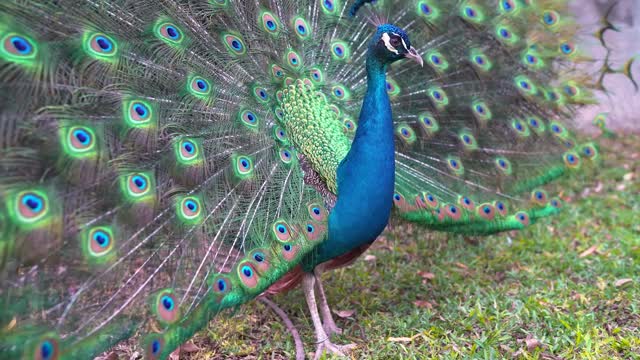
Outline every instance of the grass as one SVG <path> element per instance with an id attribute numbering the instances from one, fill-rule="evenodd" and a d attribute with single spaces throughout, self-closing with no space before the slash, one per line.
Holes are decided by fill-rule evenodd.
<path id="1" fill-rule="evenodd" d="M 414 225 L 393 225 L 355 265 L 325 275 L 325 287 L 333 310 L 355 310 L 354 315 L 336 319 L 345 332 L 333 341 L 337 343 L 356 343 L 359 347 L 350 355 L 354 358 L 457 359 L 485 359 L 507 358 L 530 359 L 640 359 L 640 138 L 635 135 L 603 142 L 603 166 L 575 174 L 556 187 L 567 204 L 561 215 L 520 232 L 473 239 L 426 232 Z M 292 358 L 295 353 L 293 341 L 279 319 L 261 303 L 254 302 L 229 315 L 220 317 L 192 340 L 199 349 L 180 357 L 194 359 L 269 359 Z M 308 353 L 313 352 L 315 339 L 300 289 L 273 298 L 289 315 L 300 331 Z"/>

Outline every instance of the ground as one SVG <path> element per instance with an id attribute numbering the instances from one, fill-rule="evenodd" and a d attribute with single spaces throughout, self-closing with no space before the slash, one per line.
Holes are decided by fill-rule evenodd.
<path id="1" fill-rule="evenodd" d="M 356 265 L 325 275 L 325 285 L 339 325 L 345 329 L 345 333 L 334 340 L 338 343 L 356 343 L 359 347 L 350 355 L 357 359 L 426 359 L 486 359 L 506 358 L 529 359 L 640 359 L 640 187 L 640 136 L 627 136 L 602 142 L 603 162 L 601 167 L 574 174 L 556 187 L 567 204 L 561 215 L 544 221 L 524 231 L 481 238 L 465 238 L 425 232 L 417 226 L 393 224 Z M 293 340 L 278 317 L 261 303 L 254 302 L 231 314 L 220 317 L 183 349 L 180 359 L 271 359 L 292 358 L 295 353 Z M 314 352 L 312 327 L 300 289 L 272 299 L 287 312 L 300 331 L 307 353 Z"/>

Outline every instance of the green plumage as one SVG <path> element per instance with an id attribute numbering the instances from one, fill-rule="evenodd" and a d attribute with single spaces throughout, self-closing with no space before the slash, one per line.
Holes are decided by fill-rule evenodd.
<path id="1" fill-rule="evenodd" d="M 0 211 L 0 358 L 91 358 L 136 333 L 147 334 L 142 341 L 148 358 L 165 358 L 220 311 L 248 302 L 290 271 L 327 236 L 327 215 L 339 195 L 336 171 L 350 149 L 367 86 L 365 60 L 373 28 L 361 18 L 348 18 L 349 3 L 328 0 L 180 1 L 73 0 L 63 1 L 10 0 L 0 3 L 0 197 L 4 204 Z M 559 204 L 540 189 L 545 183 L 598 158 L 596 145 L 576 143 L 569 130 L 576 107 L 592 102 L 589 81 L 575 67 L 589 58 L 574 45 L 575 27 L 567 13 L 565 1 L 411 0 L 365 5 L 406 30 L 424 61 L 424 68 L 397 63 L 390 67 L 387 88 L 393 111 L 396 150 L 395 197 L 396 215 L 435 230 L 468 234 L 486 234 L 521 228 L 558 211 Z"/>
<path id="2" fill-rule="evenodd" d="M 284 92 L 282 103 L 284 114 L 282 123 L 292 142 L 306 157 L 313 167 L 321 176 L 330 191 L 337 193 L 336 173 L 339 164 L 349 151 L 351 141 L 346 134 L 344 125 L 338 118 L 336 113 L 332 111 L 325 97 L 313 89 L 311 84 L 307 85 L 301 81 L 295 86 L 289 86 Z M 343 91 L 339 88 L 333 88 L 332 93 Z"/>

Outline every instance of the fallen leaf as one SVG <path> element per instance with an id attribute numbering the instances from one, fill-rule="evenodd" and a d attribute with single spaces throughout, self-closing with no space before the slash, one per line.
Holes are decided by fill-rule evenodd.
<path id="1" fill-rule="evenodd" d="M 626 189 L 626 185 L 623 183 L 616 185 L 616 190 L 619 191 L 624 191 Z"/>
<path id="2" fill-rule="evenodd" d="M 172 360 L 179 360 L 180 358 L 180 348 L 178 348 L 172 352 L 169 356 L 169 359 Z"/>
<path id="3" fill-rule="evenodd" d="M 161 330 L 160 330 L 155 322 L 151 322 L 150 327 L 150 328 L 154 331 L 152 332 L 161 333 Z"/>
<path id="4" fill-rule="evenodd" d="M 200 348 L 196 346 L 193 342 L 188 342 L 180 346 L 181 351 L 185 353 L 191 353 L 200 351 Z"/>
<path id="5" fill-rule="evenodd" d="M 341 318 L 347 318 L 351 317 L 355 314 L 356 310 L 333 310 L 334 314 Z"/>
<path id="6" fill-rule="evenodd" d="M 512 354 L 511 357 L 515 359 L 517 358 L 521 358 L 519 357 L 524 353 L 523 349 L 519 349 L 519 350 Z"/>
<path id="7" fill-rule="evenodd" d="M 411 342 L 418 337 L 419 337 L 423 334 L 418 333 L 420 334 L 416 334 L 410 337 L 390 337 L 386 340 L 388 341 L 391 342 L 405 342 L 403 343 Z"/>
<path id="8" fill-rule="evenodd" d="M 468 236 L 464 236 L 463 239 L 465 242 L 471 245 L 479 245 L 480 243 L 480 242 L 479 238 L 475 237 Z"/>
<path id="9" fill-rule="evenodd" d="M 370 261 L 374 261 L 378 258 L 376 256 L 372 255 L 366 255 L 364 258 L 364 260 L 370 262 Z"/>
<path id="10" fill-rule="evenodd" d="M 597 193 L 599 193 L 603 190 L 603 186 L 604 187 L 602 182 L 598 182 L 595 188 L 594 187 L 594 191 Z"/>
<path id="11" fill-rule="evenodd" d="M 538 340 L 534 338 L 530 338 L 532 339 L 526 339 L 525 342 L 528 350 L 531 351 L 539 347 L 542 347 L 543 344 Z"/>
<path id="12" fill-rule="evenodd" d="M 405 337 L 391 337 L 387 339 L 387 341 L 392 342 L 406 342 L 404 343 L 412 342 L 413 340 L 413 338 Z"/>
<path id="13" fill-rule="evenodd" d="M 435 274 L 434 274 L 430 272 L 422 271 L 418 271 L 417 274 L 424 279 L 431 280 L 435 278 Z"/>
<path id="14" fill-rule="evenodd" d="M 593 254 L 597 252 L 598 245 L 593 245 L 581 253 L 580 252 L 579 258 L 583 258 Z"/>
<path id="15" fill-rule="evenodd" d="M 8 331 L 12 330 L 16 325 L 17 323 L 17 317 L 16 319 L 15 315 L 6 327 L 5 330 Z"/>
<path id="16" fill-rule="evenodd" d="M 574 300 L 579 302 L 583 304 L 588 302 L 588 300 L 586 296 L 582 294 L 578 293 L 575 293 L 570 297 Z"/>
<path id="17" fill-rule="evenodd" d="M 555 355 L 546 352 L 541 354 L 543 360 L 562 360 L 563 358 L 555 356 Z"/>
<path id="18" fill-rule="evenodd" d="M 416 300 L 415 302 L 414 300 L 414 305 L 420 308 L 424 308 L 433 309 L 433 303 L 432 305 L 429 301 L 421 300 Z"/>
<path id="19" fill-rule="evenodd" d="M 455 265 L 460 268 L 466 270 L 468 270 L 468 267 L 466 265 L 459 262 L 456 262 Z"/>
<path id="20" fill-rule="evenodd" d="M 103 360 L 118 360 L 119 358 L 119 357 L 116 352 L 112 352 Z"/>
<path id="21" fill-rule="evenodd" d="M 119 360 L 119 358 L 118 354 L 114 351 L 111 352 L 103 356 L 99 356 L 94 358 L 94 360 Z"/>
<path id="22" fill-rule="evenodd" d="M 633 282 L 633 280 L 629 278 L 622 278 L 624 279 L 620 279 L 616 281 L 615 280 L 614 286 L 617 287 L 622 287 L 632 282 Z"/>

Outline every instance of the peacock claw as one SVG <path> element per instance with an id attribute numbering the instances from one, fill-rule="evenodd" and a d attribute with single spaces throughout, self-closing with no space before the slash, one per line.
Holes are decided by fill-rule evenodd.
<path id="1" fill-rule="evenodd" d="M 314 356 L 314 360 L 320 359 L 323 354 L 330 354 L 342 357 L 346 357 L 349 353 L 357 347 L 357 345 L 353 343 L 344 345 L 339 345 L 333 344 L 328 338 L 318 344 Z"/>
<path id="2" fill-rule="evenodd" d="M 323 324 L 323 328 L 328 336 L 330 337 L 334 335 L 335 334 L 339 335 L 343 333 L 343 329 L 339 327 L 334 323 L 332 319 L 329 321 L 325 320 Z"/>

